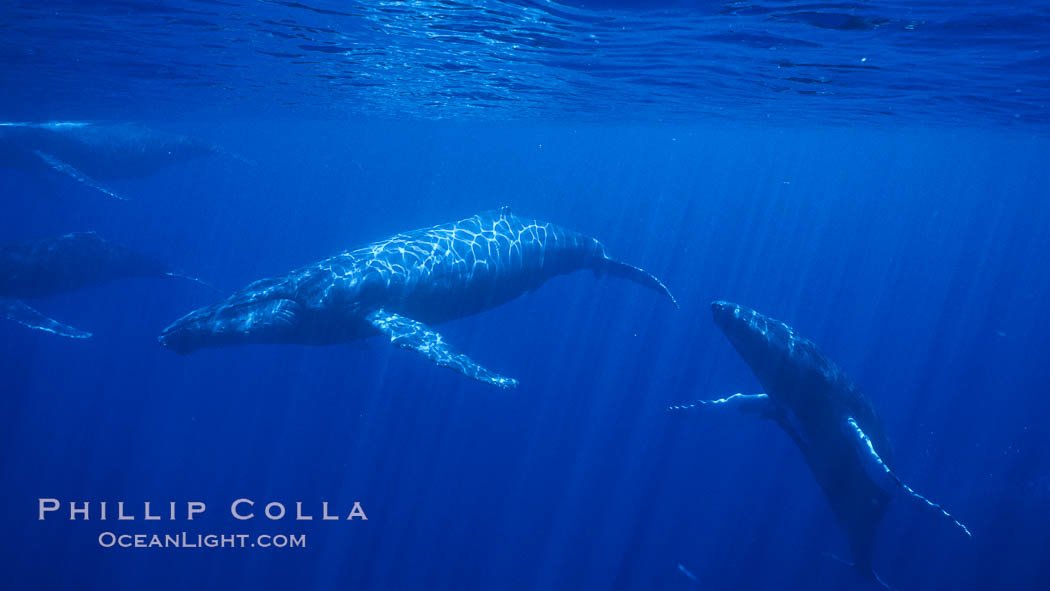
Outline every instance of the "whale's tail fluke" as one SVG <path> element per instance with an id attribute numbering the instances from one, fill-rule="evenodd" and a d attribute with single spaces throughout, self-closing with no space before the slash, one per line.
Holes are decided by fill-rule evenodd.
<path id="1" fill-rule="evenodd" d="M 635 282 L 664 295 L 669 298 L 676 308 L 679 308 L 678 302 L 666 286 L 656 277 L 652 274 L 638 267 L 610 258 L 605 258 L 599 268 L 597 272 L 623 278 Z"/>

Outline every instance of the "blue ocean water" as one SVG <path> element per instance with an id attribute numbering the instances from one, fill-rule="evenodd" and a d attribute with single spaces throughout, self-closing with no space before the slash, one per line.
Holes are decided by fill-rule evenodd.
<path id="1" fill-rule="evenodd" d="M 329 347 L 286 345 L 232 347 L 179 355 L 159 347 L 155 337 L 171 320 L 221 297 L 193 282 L 131 278 L 34 301 L 35 308 L 96 335 L 78 342 L 0 321 L 0 478 L 4 585 L 10 588 L 867 589 L 851 570 L 824 555 L 850 556 L 847 542 L 797 448 L 773 423 L 715 414 L 671 415 L 667 405 L 761 388 L 711 319 L 709 301 L 728 298 L 785 321 L 816 342 L 863 387 L 882 415 L 902 478 L 967 523 L 973 539 L 900 499 L 882 527 L 874 566 L 898 589 L 1045 589 L 1050 583 L 1050 398 L 1050 315 L 1049 71 L 1050 7 L 1046 3 L 674 2 L 256 2 L 185 0 L 176 2 L 9 2 L 0 8 L 0 120 L 132 121 L 217 144 L 238 157 L 210 156 L 108 184 L 130 199 L 119 202 L 61 175 L 0 167 L 0 240 L 31 239 L 90 230 L 164 260 L 227 291 L 397 232 L 454 220 L 501 205 L 596 236 L 618 257 L 654 272 L 675 292 L 681 310 L 634 284 L 583 272 L 561 277 L 499 308 L 437 327 L 460 350 L 522 384 L 507 392 L 465 379 L 378 339 Z M 153 549 L 100 547 L 102 533 L 306 534 L 306 548 Z M 38 519 L 39 498 L 127 504 L 136 521 Z M 206 502 L 207 512 L 194 520 L 142 521 L 142 502 Z M 272 501 L 302 506 L 314 521 L 266 520 L 261 507 Z M 322 501 L 344 516 L 359 501 L 368 521 L 321 521 Z M 255 501 L 256 519 L 236 521 L 228 508 L 239 497 Z"/>

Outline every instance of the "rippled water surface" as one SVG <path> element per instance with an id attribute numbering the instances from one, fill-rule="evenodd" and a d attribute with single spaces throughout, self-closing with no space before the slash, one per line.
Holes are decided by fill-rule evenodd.
<path id="1" fill-rule="evenodd" d="M 1050 120 L 1050 3 L 955 2 L 652 2 L 631 4 L 626 2 L 443 1 L 385 2 L 188 0 L 128 2 L 13 2 L 0 9 L 0 84 L 4 86 L 3 111 L 24 118 L 45 117 L 57 105 L 79 104 L 85 115 L 127 117 L 129 109 L 153 116 L 176 104 L 181 112 L 197 110 L 323 116 L 370 116 L 424 118 L 692 120 L 710 118 L 786 121 L 891 122 L 1045 126 Z"/>

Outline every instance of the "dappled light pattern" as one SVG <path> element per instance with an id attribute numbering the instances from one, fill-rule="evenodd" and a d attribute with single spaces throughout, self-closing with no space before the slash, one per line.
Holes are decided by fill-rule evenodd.
<path id="1" fill-rule="evenodd" d="M 497 211 L 480 214 L 457 222 L 401 234 L 325 260 L 317 265 L 317 273 L 331 277 L 332 285 L 320 291 L 319 305 L 323 305 L 346 287 L 361 286 L 366 295 L 379 284 L 384 290 L 384 299 L 409 297 L 413 294 L 482 283 L 491 283 L 526 273 L 536 273 L 537 284 L 548 276 L 581 268 L 591 261 L 605 258 L 604 249 L 596 240 L 548 223 L 513 216 L 507 207 Z"/>

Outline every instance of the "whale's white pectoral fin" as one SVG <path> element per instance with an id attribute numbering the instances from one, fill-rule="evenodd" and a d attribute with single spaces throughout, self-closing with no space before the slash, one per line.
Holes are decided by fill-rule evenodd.
<path id="1" fill-rule="evenodd" d="M 968 536 L 973 536 L 966 526 L 950 514 L 941 506 L 916 492 L 901 480 L 885 463 L 877 453 L 871 440 L 864 432 L 853 417 L 849 417 L 846 422 L 847 428 L 856 436 L 856 451 L 869 476 L 885 490 L 901 489 L 910 497 L 922 502 L 927 506 L 937 511 L 956 525 Z"/>
<path id="2" fill-rule="evenodd" d="M 30 328 L 69 338 L 90 338 L 92 334 L 61 323 L 45 316 L 33 308 L 18 300 L 7 298 L 0 298 L 0 316 L 18 323 Z"/>
<path id="3" fill-rule="evenodd" d="M 120 200 L 128 200 L 116 193 L 72 166 L 60 160 L 52 155 L 35 149 L 34 152 L 43 162 L 56 171 L 69 176 L 75 180 L 104 194 L 112 198 Z"/>
<path id="4" fill-rule="evenodd" d="M 713 400 L 703 400 L 686 404 L 669 406 L 669 411 L 684 411 L 697 410 L 703 408 L 721 408 L 732 409 L 744 414 L 754 415 L 765 418 L 772 418 L 777 413 L 777 408 L 774 402 L 770 400 L 767 394 L 744 395 L 740 392 L 727 397 Z"/>
<path id="5" fill-rule="evenodd" d="M 381 309 L 368 314 L 366 318 L 375 327 L 390 338 L 391 343 L 399 347 L 410 349 L 420 353 L 439 366 L 447 367 L 476 380 L 502 388 L 512 388 L 518 385 L 517 380 L 499 375 L 481 366 L 465 355 L 454 351 L 437 332 L 420 322 Z"/>

